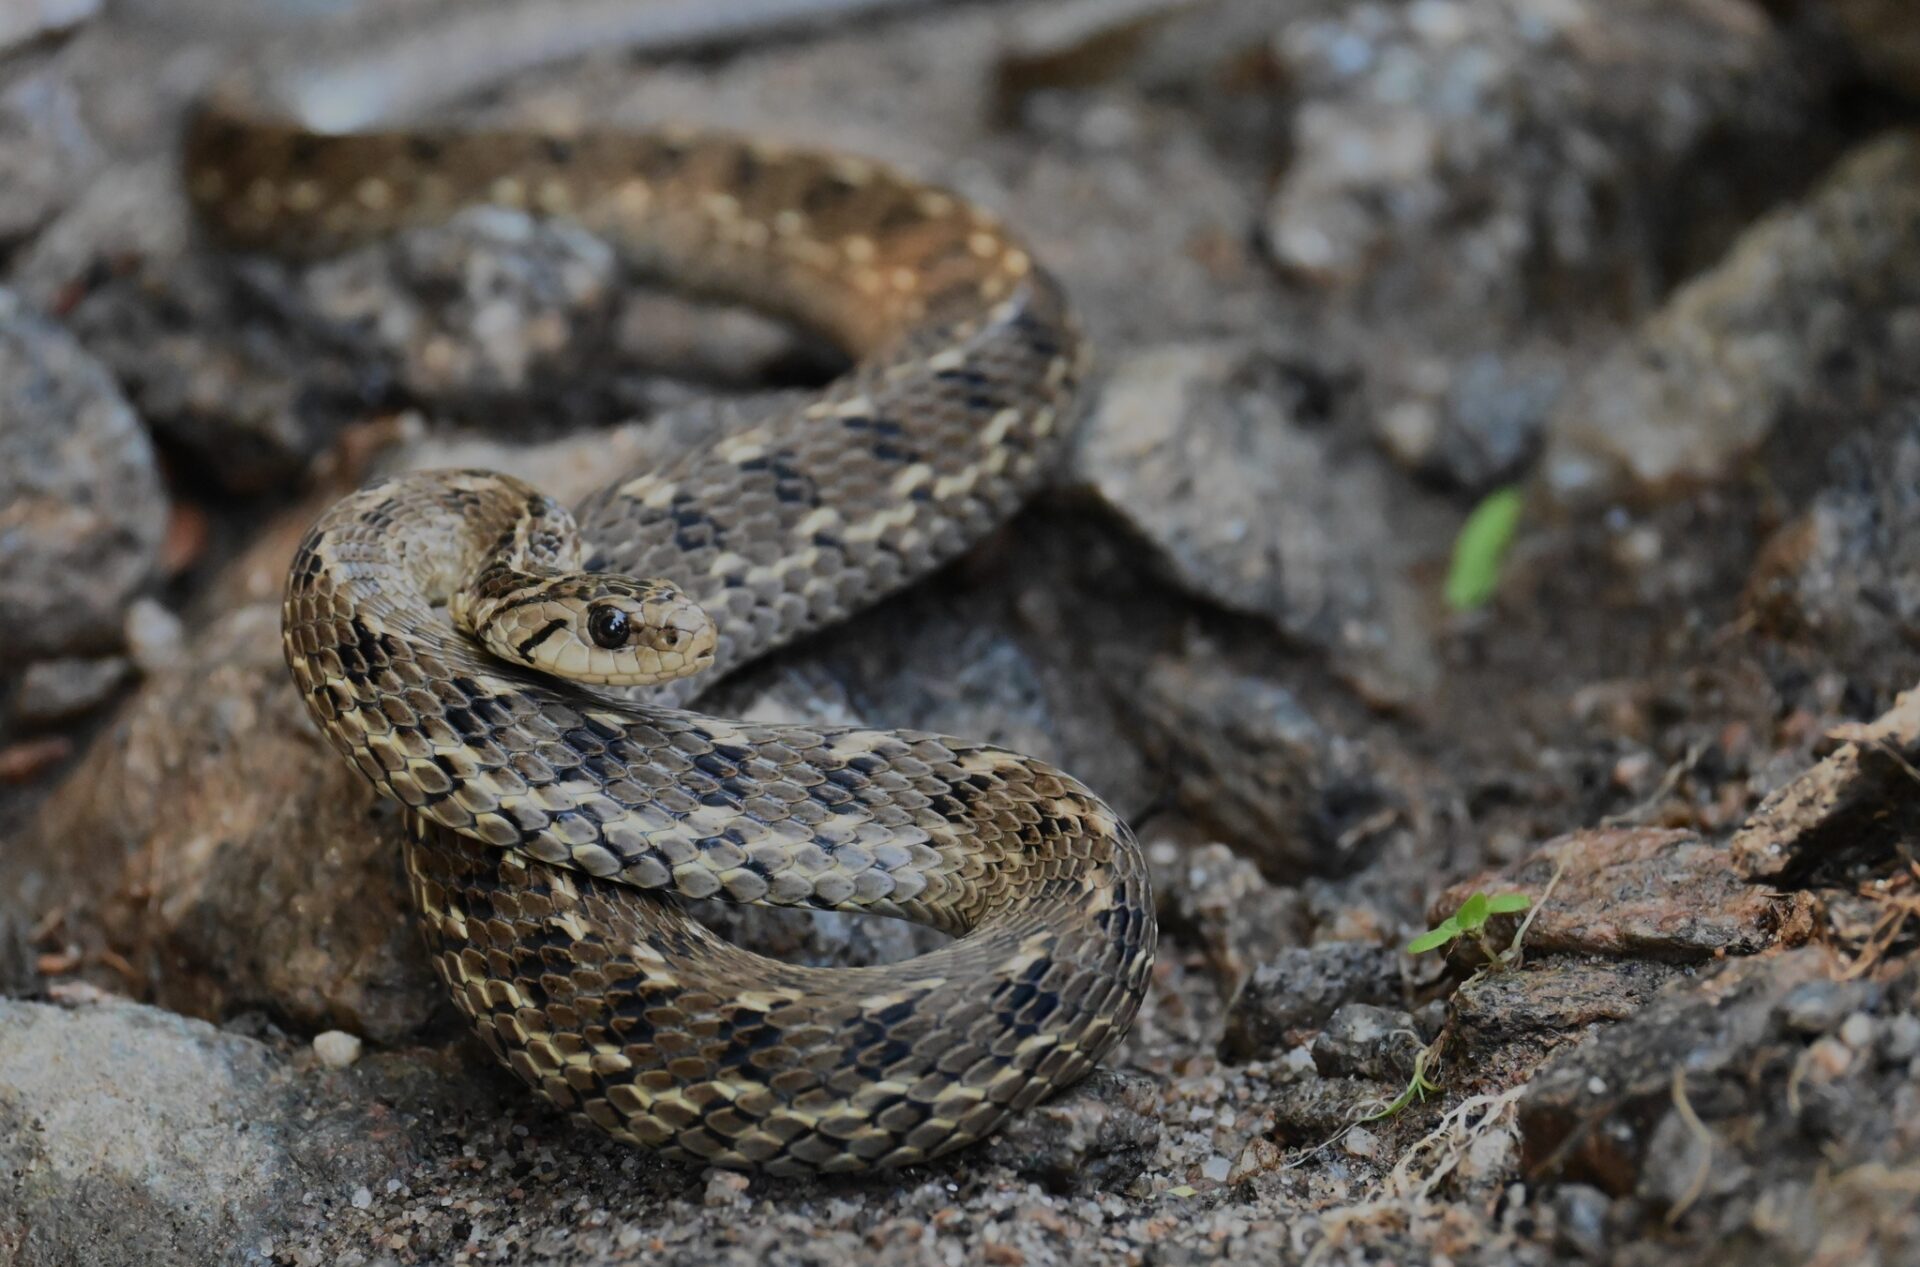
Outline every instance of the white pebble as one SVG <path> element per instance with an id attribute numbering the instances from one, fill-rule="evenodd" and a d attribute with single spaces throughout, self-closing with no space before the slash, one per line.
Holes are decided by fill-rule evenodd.
<path id="1" fill-rule="evenodd" d="M 1232 1160 L 1223 1155 L 1215 1154 L 1202 1163 L 1201 1170 L 1204 1178 L 1213 1182 L 1225 1182 L 1232 1171 Z"/>
<path id="2" fill-rule="evenodd" d="M 177 666 L 184 658 L 184 630 L 180 618 L 153 598 L 140 598 L 128 607 L 123 629 L 129 655 L 142 672 L 151 675 Z"/>
<path id="3" fill-rule="evenodd" d="M 321 1063 L 331 1068 L 344 1068 L 356 1063 L 362 1051 L 362 1041 L 356 1036 L 339 1030 L 330 1030 L 317 1035 L 312 1041 L 313 1051 Z"/>
<path id="4" fill-rule="evenodd" d="M 1379 1148 L 1379 1141 L 1376 1135 L 1362 1127 L 1355 1127 L 1347 1132 L 1344 1143 L 1345 1150 L 1352 1156 L 1363 1158 L 1371 1158 L 1377 1155 Z"/>
<path id="5" fill-rule="evenodd" d="M 1847 1017 L 1840 1027 L 1839 1033 L 1840 1039 L 1856 1052 L 1864 1051 L 1871 1047 L 1875 1039 L 1877 1028 L 1875 1021 L 1864 1013 L 1856 1012 Z"/>
<path id="6" fill-rule="evenodd" d="M 369 1188 L 363 1185 L 356 1188 L 351 1197 L 351 1204 L 355 1209 L 364 1210 L 370 1208 L 372 1201 L 372 1194 Z"/>

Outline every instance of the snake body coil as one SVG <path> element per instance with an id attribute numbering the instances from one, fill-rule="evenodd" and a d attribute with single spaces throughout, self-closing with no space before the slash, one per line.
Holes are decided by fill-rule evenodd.
<path id="1" fill-rule="evenodd" d="M 325 251 L 487 200 L 577 219 L 672 284 L 747 301 L 828 334 L 857 360 L 847 377 L 703 451 L 608 483 L 571 517 L 516 479 L 478 471 L 412 474 L 366 488 L 327 511 L 298 550 L 285 593 L 284 649 L 304 702 L 334 748 L 406 807 L 412 892 L 438 972 L 490 1049 L 544 1097 L 620 1137 L 691 1161 L 788 1173 L 916 1163 L 966 1144 L 1088 1070 L 1125 1035 L 1143 994 L 1156 937 L 1143 860 L 1127 828 L 1086 788 L 1043 763 L 979 743 L 905 731 L 746 724 L 680 710 L 694 689 L 685 681 L 626 693 L 556 681 L 521 664 L 485 650 L 454 628 L 441 606 L 472 607 L 472 581 L 505 549 L 576 551 L 587 569 L 661 579 L 712 614 L 716 673 L 836 620 L 951 559 L 1019 506 L 1061 450 L 1080 373 L 1081 343 L 1057 286 L 988 212 L 870 163 L 704 134 L 538 136 L 417 131 L 326 136 L 217 106 L 198 118 L 188 142 L 187 182 L 212 226 L 242 246 Z M 660 895 L 884 913 L 962 934 L 948 946 L 896 966 L 844 969 L 791 967 L 729 946 Z"/>

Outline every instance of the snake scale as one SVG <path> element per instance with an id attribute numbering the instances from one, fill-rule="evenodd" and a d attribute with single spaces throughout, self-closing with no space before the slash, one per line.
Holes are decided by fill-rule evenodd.
<path id="1" fill-rule="evenodd" d="M 415 126 L 325 134 L 215 96 L 189 127 L 185 181 L 202 218 L 230 245 L 305 255 L 332 251 L 485 202 L 575 219 L 675 287 L 744 301 L 827 335 L 853 357 L 849 374 L 704 450 L 611 481 L 571 514 L 513 477 L 477 471 L 415 473 L 373 484 L 328 509 L 299 548 L 284 593 L 285 656 L 306 707 L 339 754 L 405 807 L 407 871 L 420 926 L 453 1001 L 494 1054 L 551 1103 L 616 1136 L 685 1161 L 790 1174 L 913 1164 L 966 1145 L 1088 1071 L 1125 1035 L 1142 999 L 1157 936 L 1143 859 L 1127 827 L 1086 787 L 1041 762 L 977 742 L 907 731 L 733 722 L 684 709 L 702 682 L 847 615 L 952 559 L 1013 512 L 1045 476 L 1068 436 L 1085 350 L 1060 288 L 991 213 L 874 163 L 713 133 L 474 132 Z M 959 935 L 943 947 L 898 965 L 854 968 L 791 967 L 727 944 L 664 897 L 673 895 L 900 916 Z M 628 667 L 606 671 L 606 646 Z"/>

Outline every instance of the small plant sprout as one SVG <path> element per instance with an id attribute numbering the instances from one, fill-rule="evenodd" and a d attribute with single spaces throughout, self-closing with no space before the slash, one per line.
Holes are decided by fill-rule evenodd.
<path id="1" fill-rule="evenodd" d="M 1429 931 L 1411 941 L 1406 947 L 1407 954 L 1420 954 L 1446 946 L 1463 937 L 1472 937 L 1491 964 L 1505 963 L 1506 954 L 1496 949 L 1487 939 L 1486 924 L 1490 917 L 1518 913 L 1529 909 L 1532 900 L 1525 894 L 1512 892 L 1490 895 L 1474 891 L 1455 912 Z"/>
<path id="2" fill-rule="evenodd" d="M 1442 1087 L 1427 1077 L 1428 1064 L 1435 1054 L 1437 1043 L 1421 1051 L 1416 1055 L 1412 1075 L 1408 1083 L 1396 1097 L 1379 1110 L 1358 1119 L 1358 1125 L 1395 1117 L 1416 1101 L 1424 1101 L 1428 1095 L 1440 1092 Z"/>
<path id="3" fill-rule="evenodd" d="M 1491 492 L 1472 510 L 1456 538 L 1443 593 L 1448 604 L 1456 612 L 1472 612 L 1486 605 L 1498 586 L 1502 565 L 1516 535 L 1525 503 L 1520 489 L 1510 485 Z"/>

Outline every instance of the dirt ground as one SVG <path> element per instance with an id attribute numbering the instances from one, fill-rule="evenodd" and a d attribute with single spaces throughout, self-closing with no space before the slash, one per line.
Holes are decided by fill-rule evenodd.
<path id="1" fill-rule="evenodd" d="M 444 111 L 468 124 L 710 124 L 883 159 L 997 209 L 1063 280 L 1098 348 L 1100 373 L 1069 462 L 1015 522 L 928 582 L 725 682 L 701 706 L 726 714 L 923 728 L 1004 743 L 1072 770 L 1131 820 L 1152 863 L 1162 945 L 1142 1018 L 1101 1072 L 975 1149 L 901 1174 L 807 1182 L 692 1170 L 604 1140 L 536 1102 L 463 1031 L 408 922 L 396 816 L 318 739 L 281 662 L 277 596 L 295 541 L 321 507 L 378 471 L 457 464 L 514 470 L 566 500 L 727 425 L 689 402 L 824 381 L 835 354 L 755 315 L 662 292 L 579 227 L 496 207 L 305 266 L 237 256 L 210 243 L 189 216 L 174 152 L 189 105 L 220 71 L 309 36 L 306 3 L 0 0 L 0 1264 L 580 1264 L 1909 1263 L 1920 1260 L 1920 703 L 1920 496 L 1920 13 L 1898 0 L 1071 0 L 901 4 L 897 12 L 646 59 L 615 49 L 513 77 Z M 888 921 L 716 907 L 702 915 L 750 947 L 813 964 L 896 961 L 938 940 Z M 1468 516 L 1512 496 L 1520 513 L 1485 602 L 1447 601 Z M 1532 908 L 1472 938 L 1417 956 L 1404 945 L 1479 894 L 1518 892 Z M 329 21 L 362 40 L 391 14 L 342 0 Z"/>

